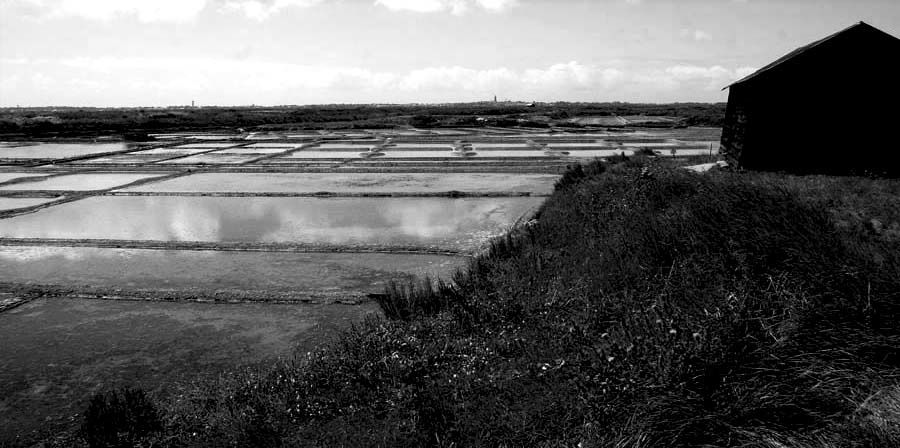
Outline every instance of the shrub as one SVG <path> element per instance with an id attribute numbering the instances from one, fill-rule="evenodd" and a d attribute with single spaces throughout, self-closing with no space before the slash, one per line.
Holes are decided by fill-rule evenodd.
<path id="1" fill-rule="evenodd" d="M 639 149 L 635 150 L 635 155 L 639 155 L 643 156 L 654 157 L 658 154 L 652 149 L 648 147 L 640 147 Z"/>
<path id="2" fill-rule="evenodd" d="M 389 281 L 383 294 L 373 296 L 386 316 L 391 319 L 410 320 L 417 317 L 432 316 L 445 309 L 453 299 L 454 293 L 453 288 L 442 280 L 434 281 L 427 276 L 423 278 L 404 281 L 393 280 Z"/>
<path id="3" fill-rule="evenodd" d="M 138 446 L 141 441 L 163 429 L 159 413 L 153 403 L 141 389 L 126 389 L 105 392 L 93 395 L 83 417 L 83 421 L 80 431 L 80 435 L 92 448 L 131 447 Z"/>
<path id="4" fill-rule="evenodd" d="M 602 162 L 598 161 L 594 161 L 587 165 L 577 164 L 569 166 L 567 170 L 555 184 L 555 190 L 561 190 L 576 185 L 588 177 L 597 176 L 605 171 L 605 168 Z"/>

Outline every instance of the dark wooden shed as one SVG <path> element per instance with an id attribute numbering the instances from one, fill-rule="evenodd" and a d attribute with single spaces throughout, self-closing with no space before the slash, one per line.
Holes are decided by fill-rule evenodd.
<path id="1" fill-rule="evenodd" d="M 861 22 L 844 30 L 796 50 L 729 86 L 729 97 L 720 149 L 731 163 L 745 169 L 780 171 L 799 173 L 860 174 L 866 173 L 900 175 L 900 131 L 900 103 L 900 39 Z"/>

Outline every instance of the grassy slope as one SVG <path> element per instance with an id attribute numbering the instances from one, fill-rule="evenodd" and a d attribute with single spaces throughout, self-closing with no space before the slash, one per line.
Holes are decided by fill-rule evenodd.
<path id="1" fill-rule="evenodd" d="M 396 286 L 384 306 L 394 320 L 371 320 L 350 331 L 341 342 L 298 360 L 232 373 L 213 381 L 190 385 L 164 405 L 167 444 L 194 446 L 260 445 L 385 446 L 714 446 L 898 446 L 900 435 L 900 242 L 888 231 L 900 218 L 900 181 L 719 173 L 699 175 L 652 167 L 645 169 L 625 164 L 601 174 L 598 164 L 569 173 L 535 220 L 499 241 L 450 287 Z"/>

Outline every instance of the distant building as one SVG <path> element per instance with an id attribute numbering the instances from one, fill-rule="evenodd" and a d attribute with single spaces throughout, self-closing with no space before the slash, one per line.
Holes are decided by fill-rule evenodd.
<path id="1" fill-rule="evenodd" d="M 842 31 L 796 50 L 729 86 L 729 97 L 720 150 L 734 164 L 745 169 L 812 173 L 855 174 L 872 173 L 900 175 L 900 141 L 892 132 L 900 123 L 900 39 L 861 22 Z"/>

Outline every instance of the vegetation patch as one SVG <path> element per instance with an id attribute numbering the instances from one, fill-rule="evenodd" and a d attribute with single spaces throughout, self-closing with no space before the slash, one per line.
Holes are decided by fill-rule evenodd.
<path id="1" fill-rule="evenodd" d="M 845 180 L 715 172 L 700 175 L 630 158 L 611 167 L 598 164 L 575 168 L 565 175 L 536 218 L 497 240 L 449 285 L 426 281 L 391 285 L 378 300 L 388 318 L 370 319 L 348 331 L 338 342 L 298 358 L 232 372 L 186 385 L 159 407 L 164 410 L 164 435 L 154 440 L 173 446 L 745 446 L 900 446 L 900 324 L 900 252 L 897 240 L 870 227 L 840 224 L 850 207 L 862 216 L 896 218 L 900 203 L 882 204 L 885 181 L 861 179 L 853 192 L 841 188 Z"/>
<path id="2" fill-rule="evenodd" d="M 579 128 L 584 125 L 568 120 L 570 116 L 609 117 L 628 115 L 630 126 L 644 127 L 702 126 L 723 126 L 725 114 L 725 104 L 681 103 L 667 105 L 620 103 L 544 103 L 531 107 L 525 103 L 470 103 L 447 105 L 336 105 L 257 107 L 175 107 L 162 109 L 146 108 L 94 108 L 74 107 L 0 108 L 0 136 L 6 139 L 35 138 L 70 138 L 112 133 L 134 141 L 153 140 L 148 134 L 161 132 L 231 130 L 241 128 L 250 131 L 291 131 L 329 129 L 392 129 L 398 126 L 429 127 L 453 127 L 516 126 L 538 128 L 547 128 L 551 125 Z M 612 119 L 613 126 L 624 126 L 623 121 Z M 660 123 L 656 117 L 661 115 L 669 117 Z"/>

